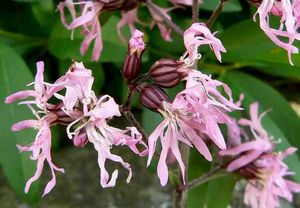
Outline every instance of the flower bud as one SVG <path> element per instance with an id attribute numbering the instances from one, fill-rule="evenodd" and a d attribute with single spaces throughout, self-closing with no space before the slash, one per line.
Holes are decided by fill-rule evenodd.
<path id="1" fill-rule="evenodd" d="M 141 67 L 141 58 L 136 55 L 138 54 L 135 53 L 131 55 L 129 54 L 127 54 L 124 62 L 122 73 L 125 79 L 130 82 L 131 80 L 135 79 L 138 75 L 140 71 Z"/>
<path id="2" fill-rule="evenodd" d="M 161 86 L 166 88 L 170 88 L 176 86 L 187 74 L 178 70 L 184 64 L 181 62 L 179 62 L 173 59 L 160 59 L 159 61 L 155 62 L 152 66 L 150 70 L 150 75 L 151 79 Z"/>
<path id="3" fill-rule="evenodd" d="M 137 5 L 137 0 L 96 0 L 99 2 L 103 3 L 103 10 L 107 10 L 111 11 L 116 10 L 123 10 L 127 11 L 132 9 L 136 7 Z"/>
<path id="4" fill-rule="evenodd" d="M 73 143 L 75 147 L 83 147 L 87 144 L 88 140 L 87 135 L 86 133 L 80 133 L 76 135 L 75 135 L 73 139 Z"/>
<path id="5" fill-rule="evenodd" d="M 167 94 L 165 93 L 163 89 L 156 85 L 150 84 L 142 88 L 141 92 L 140 93 L 140 102 L 147 108 L 153 111 L 157 111 L 157 109 L 161 108 L 161 105 L 163 101 L 165 101 L 169 102 L 169 98 Z"/>
<path id="6" fill-rule="evenodd" d="M 145 44 L 143 41 L 142 36 L 143 38 L 143 33 L 138 30 L 136 30 L 133 35 L 130 39 L 128 47 L 128 53 L 126 56 L 124 63 L 122 72 L 125 79 L 129 82 L 137 77 L 140 71 L 141 67 L 142 55 L 145 49 Z"/>

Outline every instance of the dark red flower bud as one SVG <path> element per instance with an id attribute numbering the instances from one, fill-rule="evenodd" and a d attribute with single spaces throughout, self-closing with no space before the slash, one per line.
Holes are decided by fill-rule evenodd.
<path id="1" fill-rule="evenodd" d="M 150 75 L 151 79 L 161 86 L 166 88 L 170 88 L 176 86 L 187 74 L 178 70 L 184 64 L 181 62 L 179 62 L 173 59 L 160 59 L 159 61 L 155 62 L 152 66 L 150 70 Z"/>
<path id="2" fill-rule="evenodd" d="M 118 10 L 123 10 L 127 11 L 132 9 L 136 7 L 137 3 L 137 0 L 96 0 L 99 2 L 103 3 L 103 10 L 111 10 L 109 11 Z"/>
<path id="3" fill-rule="evenodd" d="M 129 83 L 138 76 L 139 73 L 141 68 L 142 55 L 145 49 L 145 44 L 142 38 L 143 37 L 143 33 L 137 30 L 136 30 L 131 38 L 130 38 L 128 46 L 128 52 L 125 59 L 122 72 L 124 77 Z"/>
<path id="4" fill-rule="evenodd" d="M 142 89 L 140 93 L 140 102 L 147 108 L 153 111 L 157 111 L 157 109 L 161 108 L 161 105 L 163 101 L 169 102 L 170 101 L 168 96 L 164 91 L 163 89 L 156 85 L 150 84 L 149 84 L 142 88 Z"/>
<path id="5" fill-rule="evenodd" d="M 98 1 L 102 3 L 103 3 L 103 10 L 111 10 L 111 11 L 120 9 L 126 0 L 96 0 Z"/>
<path id="6" fill-rule="evenodd" d="M 128 11 L 134 9 L 137 5 L 137 0 L 125 0 L 122 6 L 121 10 Z"/>
<path id="7" fill-rule="evenodd" d="M 127 54 L 125 59 L 122 71 L 122 73 L 125 79 L 129 82 L 137 77 L 140 71 L 141 67 L 141 57 L 138 56 L 137 53 L 135 53 L 131 55 L 129 54 Z"/>

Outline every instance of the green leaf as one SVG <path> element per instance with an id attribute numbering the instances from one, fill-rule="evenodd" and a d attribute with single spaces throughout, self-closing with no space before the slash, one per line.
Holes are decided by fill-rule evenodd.
<path id="1" fill-rule="evenodd" d="M 19 197 L 29 202 L 35 202 L 39 200 L 39 187 L 36 181 L 31 188 L 29 194 L 24 193 L 25 182 L 34 174 L 36 166 L 35 162 L 31 161 L 26 153 L 19 153 L 16 144 L 22 144 L 24 145 L 30 143 L 35 136 L 34 131 L 23 131 L 16 133 L 10 130 L 12 124 L 21 120 L 33 118 L 30 111 L 25 107 L 14 104 L 4 104 L 4 98 L 14 92 L 24 89 L 28 83 L 33 82 L 33 77 L 28 68 L 20 56 L 10 47 L 0 42 L 0 81 L 3 85 L 0 89 L 0 96 L 2 100 L 0 104 L 0 111 L 6 115 L 1 117 L 1 121 L 2 127 L 0 133 L 0 162 L 3 170 L 10 184 Z"/>
<path id="2" fill-rule="evenodd" d="M 17 52 L 22 54 L 25 53 L 29 50 L 38 46 L 45 45 L 46 45 L 46 40 L 43 39 L 25 35 L 23 34 L 16 33 L 3 30 L 0 29 L 0 41 L 4 42 L 7 44 L 8 44 L 14 48 Z"/>
<path id="3" fill-rule="evenodd" d="M 242 10 L 242 8 L 238 0 L 232 0 L 228 2 L 224 5 L 224 6 L 222 10 L 224 12 L 237 12 Z M 215 9 L 220 1 L 221 0 L 208 0 L 204 1 L 202 2 L 204 3 L 200 4 L 200 9 L 211 11 L 215 10 Z"/>
<path id="4" fill-rule="evenodd" d="M 211 167 L 211 163 L 204 159 L 202 155 L 200 155 L 198 151 L 196 149 L 192 148 L 190 152 L 189 165 L 189 170 L 188 175 L 189 181 L 190 181 L 202 175 L 209 171 Z M 207 194 L 208 192 L 208 183 L 205 183 L 200 186 L 196 187 L 188 192 L 188 200 L 187 202 L 188 208 L 201 208 L 205 207 Z"/>
<path id="5" fill-rule="evenodd" d="M 234 97 L 237 99 L 240 93 L 244 93 L 245 97 L 243 101 L 243 105 L 246 111 L 249 112 L 249 105 L 254 102 L 259 101 L 259 108 L 261 112 L 271 109 L 264 117 L 262 120 L 262 124 L 269 134 L 273 136 L 276 140 L 280 139 L 281 143 L 277 144 L 277 149 L 283 151 L 288 147 L 292 145 L 299 149 L 300 145 L 300 136 L 299 132 L 300 126 L 300 119 L 292 109 L 286 99 L 278 92 L 273 88 L 267 84 L 251 76 L 241 72 L 227 72 L 222 77 L 225 82 L 229 84 L 233 92 Z M 300 172 L 299 159 L 296 155 L 292 155 L 286 158 L 286 162 L 289 166 L 296 174 L 294 177 L 298 181 L 300 181 Z M 297 151 L 298 156 L 300 155 L 300 151 Z"/>
<path id="6" fill-rule="evenodd" d="M 94 46 L 94 43 L 91 44 L 86 54 L 82 56 L 80 53 L 80 47 L 83 37 L 80 32 L 79 28 L 75 30 L 74 37 L 71 41 L 71 31 L 68 31 L 59 21 L 54 27 L 49 42 L 48 48 L 50 52 L 55 56 L 60 59 L 73 59 L 77 61 L 85 61 L 83 62 L 91 61 L 92 50 Z M 120 18 L 116 16 L 111 16 L 106 23 L 102 28 L 103 50 L 100 58 L 100 62 L 123 62 L 125 56 L 127 52 L 127 44 L 122 43 L 116 31 L 116 26 Z"/>
<path id="7" fill-rule="evenodd" d="M 223 176 L 215 179 L 210 182 L 209 183 L 207 196 L 206 207 L 213 208 L 227 208 L 229 203 L 230 203 L 231 197 L 235 187 L 237 180 L 237 176 L 232 174 L 227 174 Z"/>
<path id="8" fill-rule="evenodd" d="M 153 132 L 154 130 L 163 119 L 163 117 L 158 113 L 156 113 L 152 111 L 145 108 L 143 108 L 142 121 L 142 125 L 146 132 L 147 133 L 149 134 Z"/>

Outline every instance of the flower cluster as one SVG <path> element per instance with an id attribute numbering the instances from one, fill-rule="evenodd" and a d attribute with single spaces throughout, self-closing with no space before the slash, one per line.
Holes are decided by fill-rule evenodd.
<path id="1" fill-rule="evenodd" d="M 51 126 L 55 124 L 62 124 L 67 126 L 66 131 L 69 138 L 73 140 L 74 145 L 78 147 L 84 147 L 88 142 L 92 143 L 95 149 L 98 153 L 98 164 L 101 172 L 100 181 L 102 187 L 111 187 L 115 185 L 119 170 L 115 170 L 110 177 L 105 167 L 105 163 L 107 159 L 120 163 L 129 173 L 126 181 L 129 182 L 132 175 L 130 164 L 124 162 L 120 156 L 111 153 L 110 149 L 116 146 L 127 146 L 135 153 L 144 157 L 147 153 L 147 148 L 145 144 L 142 140 L 142 136 L 135 127 L 129 127 L 125 130 L 110 126 L 108 123 L 111 118 L 121 116 L 118 105 L 113 98 L 108 95 L 97 96 L 92 89 L 94 79 L 91 70 L 85 68 L 83 64 L 74 62 L 65 75 L 61 77 L 52 84 L 45 82 L 43 78 L 44 62 L 37 62 L 37 72 L 34 84 L 34 90 L 27 90 L 14 93 L 6 98 L 6 103 L 11 103 L 15 101 L 32 97 L 35 99 L 30 99 L 19 103 L 29 106 L 36 118 L 35 120 L 27 120 L 16 123 L 12 127 L 12 131 L 17 131 L 27 128 L 33 128 L 38 130 L 36 137 L 33 143 L 26 146 L 17 146 L 22 151 L 30 151 L 32 154 L 30 158 L 37 161 L 37 169 L 35 175 L 27 181 L 25 192 L 28 192 L 30 185 L 40 177 L 46 160 L 52 172 L 52 180 L 48 182 L 43 195 L 49 193 L 56 183 L 55 170 L 64 173 L 64 169 L 60 168 L 53 164 L 51 154 Z M 138 150 L 138 144 L 145 147 L 143 151 Z"/>
<path id="2" fill-rule="evenodd" d="M 121 19 L 117 25 L 117 30 L 120 37 L 123 42 L 126 42 L 126 38 L 122 34 L 122 29 L 125 25 L 129 26 L 132 36 L 136 29 L 135 23 L 137 22 L 142 23 L 137 17 L 137 10 L 138 12 L 137 4 L 138 0 L 113 0 L 81 1 L 65 0 L 64 2 L 60 2 L 57 7 L 61 15 L 61 20 L 64 26 L 69 30 L 73 30 L 77 28 L 81 27 L 84 38 L 83 42 L 81 43 L 80 52 L 82 55 L 85 54 L 94 39 L 94 46 L 92 55 L 92 59 L 96 61 L 99 59 L 103 48 L 101 26 L 99 19 L 100 14 L 106 11 L 113 11 L 120 10 L 122 15 Z M 168 12 L 178 7 L 164 8 L 154 4 L 150 1 L 153 5 L 154 8 L 149 8 L 149 11 L 153 19 L 149 26 L 152 29 L 156 23 L 159 29 L 163 39 L 167 41 L 172 41 L 170 34 L 172 30 L 165 26 L 164 21 L 160 15 L 153 9 L 158 10 L 166 16 L 166 18 L 171 19 L 171 18 L 168 14 Z M 191 6 L 193 1 L 189 0 L 170 0 L 175 5 L 182 5 Z M 65 7 L 69 11 L 72 19 L 72 20 L 69 24 L 67 20 L 67 16 L 65 12 Z M 80 10 L 80 14 L 78 17 L 75 6 L 79 6 Z"/>
<path id="3" fill-rule="evenodd" d="M 271 208 L 280 207 L 280 203 L 279 198 L 281 197 L 287 199 L 290 203 L 292 200 L 292 192 L 300 192 L 300 185 L 285 178 L 284 177 L 294 174 L 288 170 L 288 166 L 284 164 L 283 159 L 288 155 L 294 153 L 297 149 L 293 147 L 290 147 L 283 152 L 278 153 L 274 152 L 275 143 L 271 137 L 267 133 L 261 125 L 261 120 L 265 113 L 258 116 L 258 103 L 253 103 L 250 107 L 250 114 L 251 120 L 245 119 L 240 119 L 238 123 L 241 127 L 240 131 L 236 135 L 238 139 L 241 137 L 248 139 L 243 143 L 241 143 L 229 149 L 220 151 L 220 155 L 224 157 L 232 157 L 232 159 L 227 167 L 227 171 L 236 171 L 246 178 L 248 182 L 246 188 L 244 199 L 244 203 L 254 208 L 258 207 L 265 208 Z M 247 134 L 245 127 L 250 128 L 250 134 Z"/>
<path id="4" fill-rule="evenodd" d="M 229 125 L 233 122 L 227 113 L 236 110 L 240 110 L 239 104 L 234 103 L 231 94 L 230 88 L 225 84 L 219 81 L 213 79 L 208 75 L 206 75 L 197 70 L 193 69 L 195 61 L 202 57 L 198 52 L 198 47 L 205 44 L 210 45 L 215 53 L 218 59 L 221 60 L 220 51 L 224 52 L 226 51 L 220 40 L 215 37 L 203 23 L 194 23 L 191 27 L 186 30 L 184 34 L 184 41 L 187 51 L 178 61 L 165 59 L 159 61 L 152 66 L 150 73 L 151 78 L 162 87 L 172 87 L 182 81 L 186 81 L 186 88 L 182 91 L 178 93 L 173 102 L 171 102 L 167 99 L 161 99 L 167 96 L 158 96 L 165 93 L 161 90 L 152 90 L 146 87 L 147 90 L 143 90 L 141 94 L 141 102 L 147 107 L 151 109 L 155 109 L 162 115 L 164 119 L 149 137 L 148 143 L 149 149 L 148 166 L 154 154 L 157 140 L 160 138 L 162 149 L 158 164 L 157 172 L 160 179 L 161 185 L 166 185 L 168 178 L 167 157 L 175 157 L 179 164 L 184 180 L 185 166 L 179 150 L 179 141 L 191 147 L 196 147 L 200 154 L 210 161 L 212 160 L 212 156 L 207 145 L 210 141 L 220 149 L 225 150 L 227 145 L 219 127 L 220 123 Z M 216 88 L 223 87 L 227 97 L 223 96 Z"/>
<path id="5" fill-rule="evenodd" d="M 37 72 L 33 83 L 34 89 L 17 92 L 7 97 L 5 103 L 11 103 L 20 100 L 19 104 L 28 106 L 36 118 L 18 122 L 12 126 L 12 131 L 19 131 L 29 127 L 38 131 L 33 142 L 26 146 L 17 145 L 20 151 L 31 152 L 30 159 L 37 161 L 36 173 L 26 183 L 25 190 L 27 194 L 32 183 L 41 176 L 46 161 L 53 176 L 44 189 L 44 195 L 48 194 L 56 184 L 55 170 L 64 174 L 64 169 L 58 167 L 52 162 L 51 151 L 51 126 L 56 125 L 64 125 L 68 137 L 75 147 L 83 147 L 90 142 L 98 154 L 98 163 L 100 170 L 100 183 L 102 187 L 114 187 L 119 174 L 117 168 L 110 174 L 106 169 L 106 161 L 110 160 L 118 163 L 128 171 L 127 183 L 131 181 L 132 173 L 130 164 L 124 161 L 122 157 L 112 153 L 111 149 L 116 146 L 126 146 L 134 153 L 142 157 L 148 155 L 147 166 L 151 163 L 155 155 L 159 155 L 157 169 L 157 173 L 162 186 L 167 185 L 169 173 L 168 162 L 178 161 L 182 183 L 186 185 L 186 165 L 179 146 L 186 145 L 197 150 L 208 162 L 213 160 L 210 148 L 217 149 L 222 160 L 222 165 L 230 172 L 236 172 L 248 180 L 244 201 L 250 207 L 271 208 L 280 207 L 279 199 L 284 198 L 292 202 L 292 192 L 300 192 L 300 185 L 285 178 L 291 175 L 283 161 L 286 156 L 295 152 L 297 148 L 289 147 L 285 152 L 274 152 L 275 143 L 260 123 L 265 113 L 258 115 L 258 102 L 250 105 L 250 118 L 237 120 L 228 114 L 233 111 L 241 110 L 242 94 L 238 101 L 234 101 L 230 87 L 208 75 L 198 71 L 198 61 L 202 56 L 198 49 L 207 44 L 215 55 L 218 61 L 222 62 L 221 53 L 227 52 L 222 43 L 205 23 L 193 23 L 183 34 L 183 42 L 186 50 L 179 59 L 162 58 L 154 63 L 147 73 L 140 75 L 142 64 L 142 57 L 147 45 L 143 41 L 144 34 L 135 27 L 135 22 L 140 22 L 137 17 L 138 0 L 108 0 L 80 1 L 66 0 L 58 5 L 62 22 L 67 29 L 72 30 L 81 27 L 84 38 L 80 50 L 81 54 L 85 54 L 93 40 L 94 44 L 92 59 L 99 60 L 103 46 L 99 16 L 102 12 L 120 10 L 122 17 L 117 26 L 118 33 L 122 41 L 127 42 L 120 30 L 128 24 L 131 31 L 131 37 L 128 42 L 128 50 L 123 65 L 122 74 L 129 88 L 128 98 L 123 106 L 119 106 L 111 96 L 99 94 L 93 91 L 94 78 L 91 70 L 86 68 L 82 63 L 74 62 L 65 74 L 52 83 L 44 82 L 44 62 L 37 62 Z M 298 49 L 293 44 L 294 40 L 299 40 L 299 11 L 300 5 L 298 0 L 265 0 L 253 2 L 258 8 L 261 28 L 273 42 L 288 51 L 290 63 L 292 53 L 298 53 Z M 169 0 L 175 7 L 167 8 L 158 7 L 149 0 L 140 2 L 147 5 L 152 18 L 150 28 L 157 25 L 164 40 L 171 41 L 171 29 L 163 23 L 171 19 L 168 12 L 183 5 L 190 6 L 196 2 L 189 0 Z M 130 110 L 130 100 L 135 92 L 139 93 L 140 103 L 145 107 L 161 115 L 162 120 L 148 138 Z M 110 126 L 110 120 L 123 114 L 133 126 L 122 129 Z M 171 100 L 164 89 L 174 87 L 184 82 L 182 90 Z M 269 26 L 269 13 L 281 17 L 280 26 L 277 30 Z M 222 134 L 221 125 L 227 125 L 227 139 Z M 68 17 L 65 13 L 65 8 L 69 11 L 72 19 L 69 24 Z M 156 152 L 158 140 L 161 145 L 161 152 Z"/>

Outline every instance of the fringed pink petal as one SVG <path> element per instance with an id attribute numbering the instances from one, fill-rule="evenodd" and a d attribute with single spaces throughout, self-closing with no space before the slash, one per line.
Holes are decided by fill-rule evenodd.
<path id="1" fill-rule="evenodd" d="M 13 126 L 11 128 L 12 131 L 18 131 L 28 128 L 33 128 L 37 126 L 38 122 L 37 120 L 26 120 L 13 124 Z"/>

